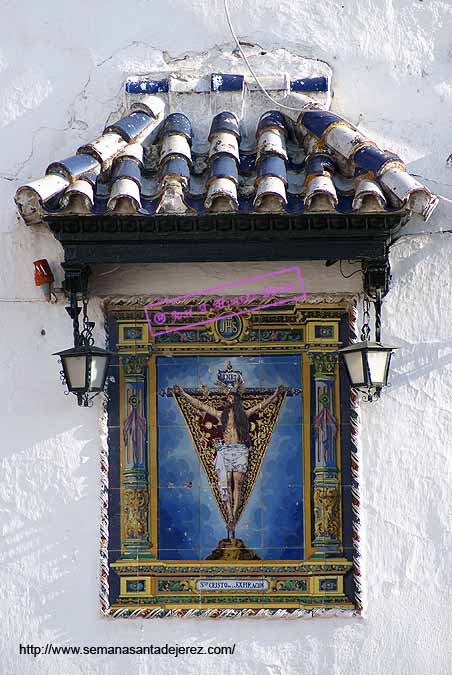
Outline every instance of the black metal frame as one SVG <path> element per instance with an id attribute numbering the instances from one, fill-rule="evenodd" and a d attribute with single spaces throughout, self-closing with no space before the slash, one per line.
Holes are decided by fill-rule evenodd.
<path id="1" fill-rule="evenodd" d="M 388 386 L 384 384 L 381 386 L 372 384 L 368 359 L 365 358 L 365 353 L 374 351 L 378 351 L 371 346 L 367 348 L 367 352 L 363 350 L 355 350 L 361 356 L 364 381 L 353 383 L 346 359 L 344 359 L 344 364 L 352 387 L 361 391 L 365 388 L 366 392 L 369 388 L 375 388 L 381 390 L 382 386 Z M 392 357 L 393 348 L 389 347 L 385 347 L 382 349 L 377 350 L 380 351 L 390 352 L 386 365 L 383 379 L 383 383 L 387 382 L 389 370 L 390 361 Z"/>
<path id="2" fill-rule="evenodd" d="M 72 393 L 76 395 L 79 406 L 89 407 L 94 397 L 104 390 L 105 383 L 105 379 L 102 387 L 93 388 L 91 384 L 92 364 L 93 358 L 101 356 L 105 359 L 105 373 L 107 373 L 113 353 L 91 345 L 80 345 L 69 349 L 56 353 L 60 358 L 62 369 L 61 373 L 62 381 L 68 388 L 68 393 Z M 68 368 L 68 359 L 82 357 L 84 357 L 86 366 L 84 383 L 82 387 L 74 387 L 70 379 Z"/>

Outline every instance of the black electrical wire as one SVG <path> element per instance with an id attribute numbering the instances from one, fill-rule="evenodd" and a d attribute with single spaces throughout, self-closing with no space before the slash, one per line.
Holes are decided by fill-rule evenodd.
<path id="1" fill-rule="evenodd" d="M 343 277 L 347 279 L 355 275 L 355 274 L 362 273 L 362 269 L 355 270 L 355 271 L 348 275 L 344 274 L 342 268 L 342 260 L 339 261 L 339 266 L 340 272 Z"/>

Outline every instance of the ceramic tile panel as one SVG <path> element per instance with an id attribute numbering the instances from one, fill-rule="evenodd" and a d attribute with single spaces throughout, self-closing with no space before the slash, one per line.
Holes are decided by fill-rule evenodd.
<path id="1" fill-rule="evenodd" d="M 152 336 L 141 310 L 109 306 L 109 324 L 121 324 L 110 332 L 116 339 L 110 346 L 117 355 L 117 376 L 110 383 L 109 415 L 110 427 L 108 512 L 109 526 L 109 613 L 114 616 L 132 615 L 153 616 L 152 608 L 170 615 L 195 611 L 209 615 L 234 608 L 240 616 L 246 609 L 257 615 L 261 609 L 298 613 L 319 608 L 355 609 L 358 605 L 356 577 L 353 568 L 353 519 L 357 511 L 357 492 L 351 473 L 350 400 L 338 360 L 338 342 L 326 342 L 326 333 L 314 329 L 325 318 L 332 327 L 330 340 L 342 337 L 349 309 L 344 301 L 319 308 L 297 300 L 265 311 L 265 321 L 278 327 L 262 339 L 262 312 L 248 312 L 233 324 L 217 319 L 204 328 L 211 336 L 201 338 L 198 329 L 189 327 L 190 312 L 186 309 L 186 323 L 163 342 Z M 131 348 L 129 327 L 142 341 Z M 299 339 L 301 335 L 310 335 L 310 343 Z"/>

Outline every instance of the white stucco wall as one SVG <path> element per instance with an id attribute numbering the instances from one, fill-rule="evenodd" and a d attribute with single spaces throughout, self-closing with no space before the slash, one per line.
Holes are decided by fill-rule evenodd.
<path id="1" fill-rule="evenodd" d="M 70 344 L 71 327 L 62 304 L 47 305 L 34 285 L 32 261 L 45 256 L 55 268 L 62 251 L 45 227 L 27 228 L 16 216 L 12 197 L 19 184 L 40 176 L 49 162 L 65 156 L 101 132 L 107 118 L 119 107 L 124 76 L 156 70 L 170 56 L 230 41 L 219 0 L 187 0 L 61 3 L 51 0 L 40 3 L 2 2 L 2 38 L 0 42 L 0 287 L 1 358 L 0 547 L 0 671 L 9 675 L 33 673 L 222 673 L 236 675 L 321 675 L 358 673 L 368 675 L 445 675 L 451 672 L 452 592 L 452 409 L 452 300 L 450 276 L 452 249 L 450 235 L 438 232 L 452 228 L 452 203 L 442 202 L 427 225 L 414 220 L 405 232 L 436 232 L 403 238 L 392 248 L 393 285 L 384 305 L 383 338 L 402 347 L 394 360 L 392 386 L 379 402 L 362 410 L 362 522 L 365 610 L 362 619 L 124 621 L 101 619 L 98 600 L 99 526 L 99 406 L 84 411 L 62 393 L 53 352 Z M 452 4 L 446 0 L 326 0 L 316 3 L 305 0 L 230 0 L 238 34 L 267 48 L 280 47 L 328 61 L 334 69 L 335 109 L 365 129 L 377 142 L 398 152 L 408 163 L 409 170 L 435 180 L 425 184 L 452 200 L 452 171 L 444 162 L 452 147 Z M 201 644 L 237 644 L 234 657 L 168 656 L 19 656 L 19 643 L 41 645 L 46 643 L 78 645 Z M 305 276 L 308 290 L 354 290 L 334 272 L 310 265 Z M 216 279 L 218 266 L 182 266 L 173 278 L 176 293 L 201 279 Z M 140 292 L 144 277 L 120 274 L 115 292 Z M 98 278 L 98 293 L 109 293 L 109 277 Z M 155 266 L 148 278 L 155 283 L 160 271 Z M 101 336 L 102 315 L 97 309 L 98 331 Z"/>

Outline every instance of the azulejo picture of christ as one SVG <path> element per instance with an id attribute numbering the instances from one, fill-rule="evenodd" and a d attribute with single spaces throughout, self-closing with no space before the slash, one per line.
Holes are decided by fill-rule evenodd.
<path id="1" fill-rule="evenodd" d="M 160 506 L 162 513 L 159 536 L 162 556 L 167 558 L 222 559 L 302 559 L 302 510 L 301 421 L 300 358 L 296 356 L 270 356 L 237 357 L 230 359 L 205 357 L 172 359 L 172 363 L 157 363 L 158 383 L 162 396 L 158 401 Z M 173 378 L 175 384 L 168 386 L 169 379 Z M 173 509 L 175 499 L 178 509 Z"/>
<path id="2" fill-rule="evenodd" d="M 142 303 L 107 305 L 109 345 L 114 354 L 108 388 L 108 455 L 101 465 L 107 487 L 103 493 L 101 602 L 104 613 L 114 617 L 211 616 L 254 616 L 263 612 L 302 616 L 317 609 L 351 611 L 357 607 L 356 518 L 358 488 L 354 474 L 353 415 L 349 386 L 338 359 L 338 348 L 349 339 L 350 307 L 347 300 L 310 302 L 297 298 L 281 307 L 256 308 L 239 316 L 221 317 L 197 326 L 196 306 L 167 303 L 167 308 L 187 315 L 187 326 L 182 318 L 180 330 L 158 334 L 147 322 Z"/>

